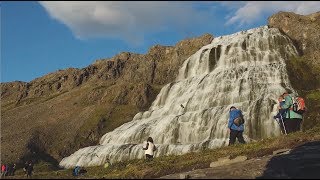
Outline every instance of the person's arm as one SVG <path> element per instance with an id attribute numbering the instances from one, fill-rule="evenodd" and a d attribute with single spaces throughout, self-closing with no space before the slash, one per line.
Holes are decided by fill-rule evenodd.
<path id="1" fill-rule="evenodd" d="M 230 129 L 233 123 L 233 118 L 231 113 L 229 113 L 228 129 L 229 128 Z"/>
<path id="2" fill-rule="evenodd" d="M 146 148 L 143 148 L 143 150 L 147 150 L 149 145 L 148 141 L 147 144 Z"/>

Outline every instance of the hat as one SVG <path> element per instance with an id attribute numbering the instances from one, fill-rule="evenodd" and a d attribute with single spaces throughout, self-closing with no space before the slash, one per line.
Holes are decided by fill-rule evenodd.
<path id="1" fill-rule="evenodd" d="M 237 109 L 235 108 L 237 107 L 232 106 L 231 105 L 230 110 L 233 108 Z"/>

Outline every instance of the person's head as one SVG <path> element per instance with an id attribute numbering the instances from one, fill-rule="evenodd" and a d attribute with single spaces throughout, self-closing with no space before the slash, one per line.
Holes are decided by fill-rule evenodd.
<path id="1" fill-rule="evenodd" d="M 231 106 L 229 111 L 236 110 L 236 107 L 232 106 Z"/>
<path id="2" fill-rule="evenodd" d="M 290 94 L 294 93 L 293 92 L 291 89 L 287 88 L 285 88 L 285 90 L 283 94 L 283 96 L 284 98 Z"/>
<path id="3" fill-rule="evenodd" d="M 284 98 L 283 95 L 280 95 L 278 99 L 279 102 L 283 101 Z"/>
<path id="4" fill-rule="evenodd" d="M 153 143 L 153 141 L 152 137 L 148 137 L 147 142 L 149 142 Z"/>

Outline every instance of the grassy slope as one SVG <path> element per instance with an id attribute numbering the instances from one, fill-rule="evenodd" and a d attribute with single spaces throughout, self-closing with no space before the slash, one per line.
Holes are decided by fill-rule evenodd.
<path id="1" fill-rule="evenodd" d="M 297 132 L 289 135 L 265 139 L 257 142 L 245 144 L 246 145 L 239 144 L 229 147 L 224 147 L 216 149 L 207 149 L 200 152 L 195 152 L 177 156 L 172 155 L 155 158 L 153 162 L 146 162 L 142 159 L 138 160 L 132 160 L 113 164 L 110 168 L 103 168 L 102 166 L 85 168 L 89 172 L 81 177 L 84 178 L 155 178 L 169 174 L 188 171 L 193 169 L 209 167 L 209 164 L 217 159 L 228 155 L 232 158 L 239 155 L 245 155 L 249 158 L 262 157 L 262 156 L 271 154 L 275 150 L 283 148 L 293 148 L 309 141 L 316 141 L 320 140 L 320 124 L 304 132 Z M 71 169 L 55 170 L 49 164 L 43 163 L 35 165 L 35 171 L 34 178 L 73 178 Z M 18 169 L 16 178 L 23 178 L 23 172 Z"/>

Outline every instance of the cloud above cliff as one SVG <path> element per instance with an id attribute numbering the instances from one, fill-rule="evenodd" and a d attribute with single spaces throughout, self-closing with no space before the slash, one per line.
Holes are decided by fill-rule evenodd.
<path id="1" fill-rule="evenodd" d="M 144 1 L 140 2 L 114 2 L 110 1 L 104 2 L 91 2 L 72 1 L 68 2 L 53 2 L 47 1 L 45 2 L 38 2 L 44 7 L 51 17 L 59 21 L 69 27 L 75 35 L 77 37 L 81 39 L 83 38 L 98 37 L 129 38 L 133 41 L 143 38 L 144 33 L 151 32 L 157 32 L 166 30 L 169 28 L 173 28 L 182 29 L 189 26 L 190 22 L 195 21 L 202 17 L 202 13 L 194 9 L 191 2 L 148 2 Z"/>
<path id="2" fill-rule="evenodd" d="M 223 5 L 230 8 L 236 9 L 228 19 L 226 23 L 227 25 L 236 24 L 244 25 L 245 24 L 250 24 L 254 22 L 259 20 L 263 15 L 271 15 L 280 11 L 288 11 L 293 12 L 299 14 L 305 15 L 319 11 L 320 11 L 320 1 L 305 1 L 307 2 L 299 1 L 250 1 L 248 2 L 241 2 L 237 3 L 229 2 L 224 2 Z"/>
<path id="3" fill-rule="evenodd" d="M 291 11 L 300 14 L 307 14 L 318 11 L 320 6 L 320 2 L 312 1 L 303 2 L 275 1 L 271 1 L 265 2 L 261 1 L 221 2 L 180 2 L 160 1 L 152 2 L 142 1 L 138 2 L 86 1 L 71 1 L 67 2 L 51 1 L 38 2 L 44 7 L 51 17 L 66 25 L 78 39 L 85 39 L 95 37 L 101 37 L 121 39 L 132 43 L 143 42 L 147 33 L 167 32 L 172 32 L 181 33 L 181 31 L 192 32 L 201 29 L 210 30 L 209 26 L 217 28 L 223 25 L 227 28 L 234 28 L 233 25 L 238 25 L 237 29 L 241 30 L 241 26 L 245 25 L 249 25 L 258 21 L 267 23 L 265 17 L 273 14 L 279 11 Z"/>

